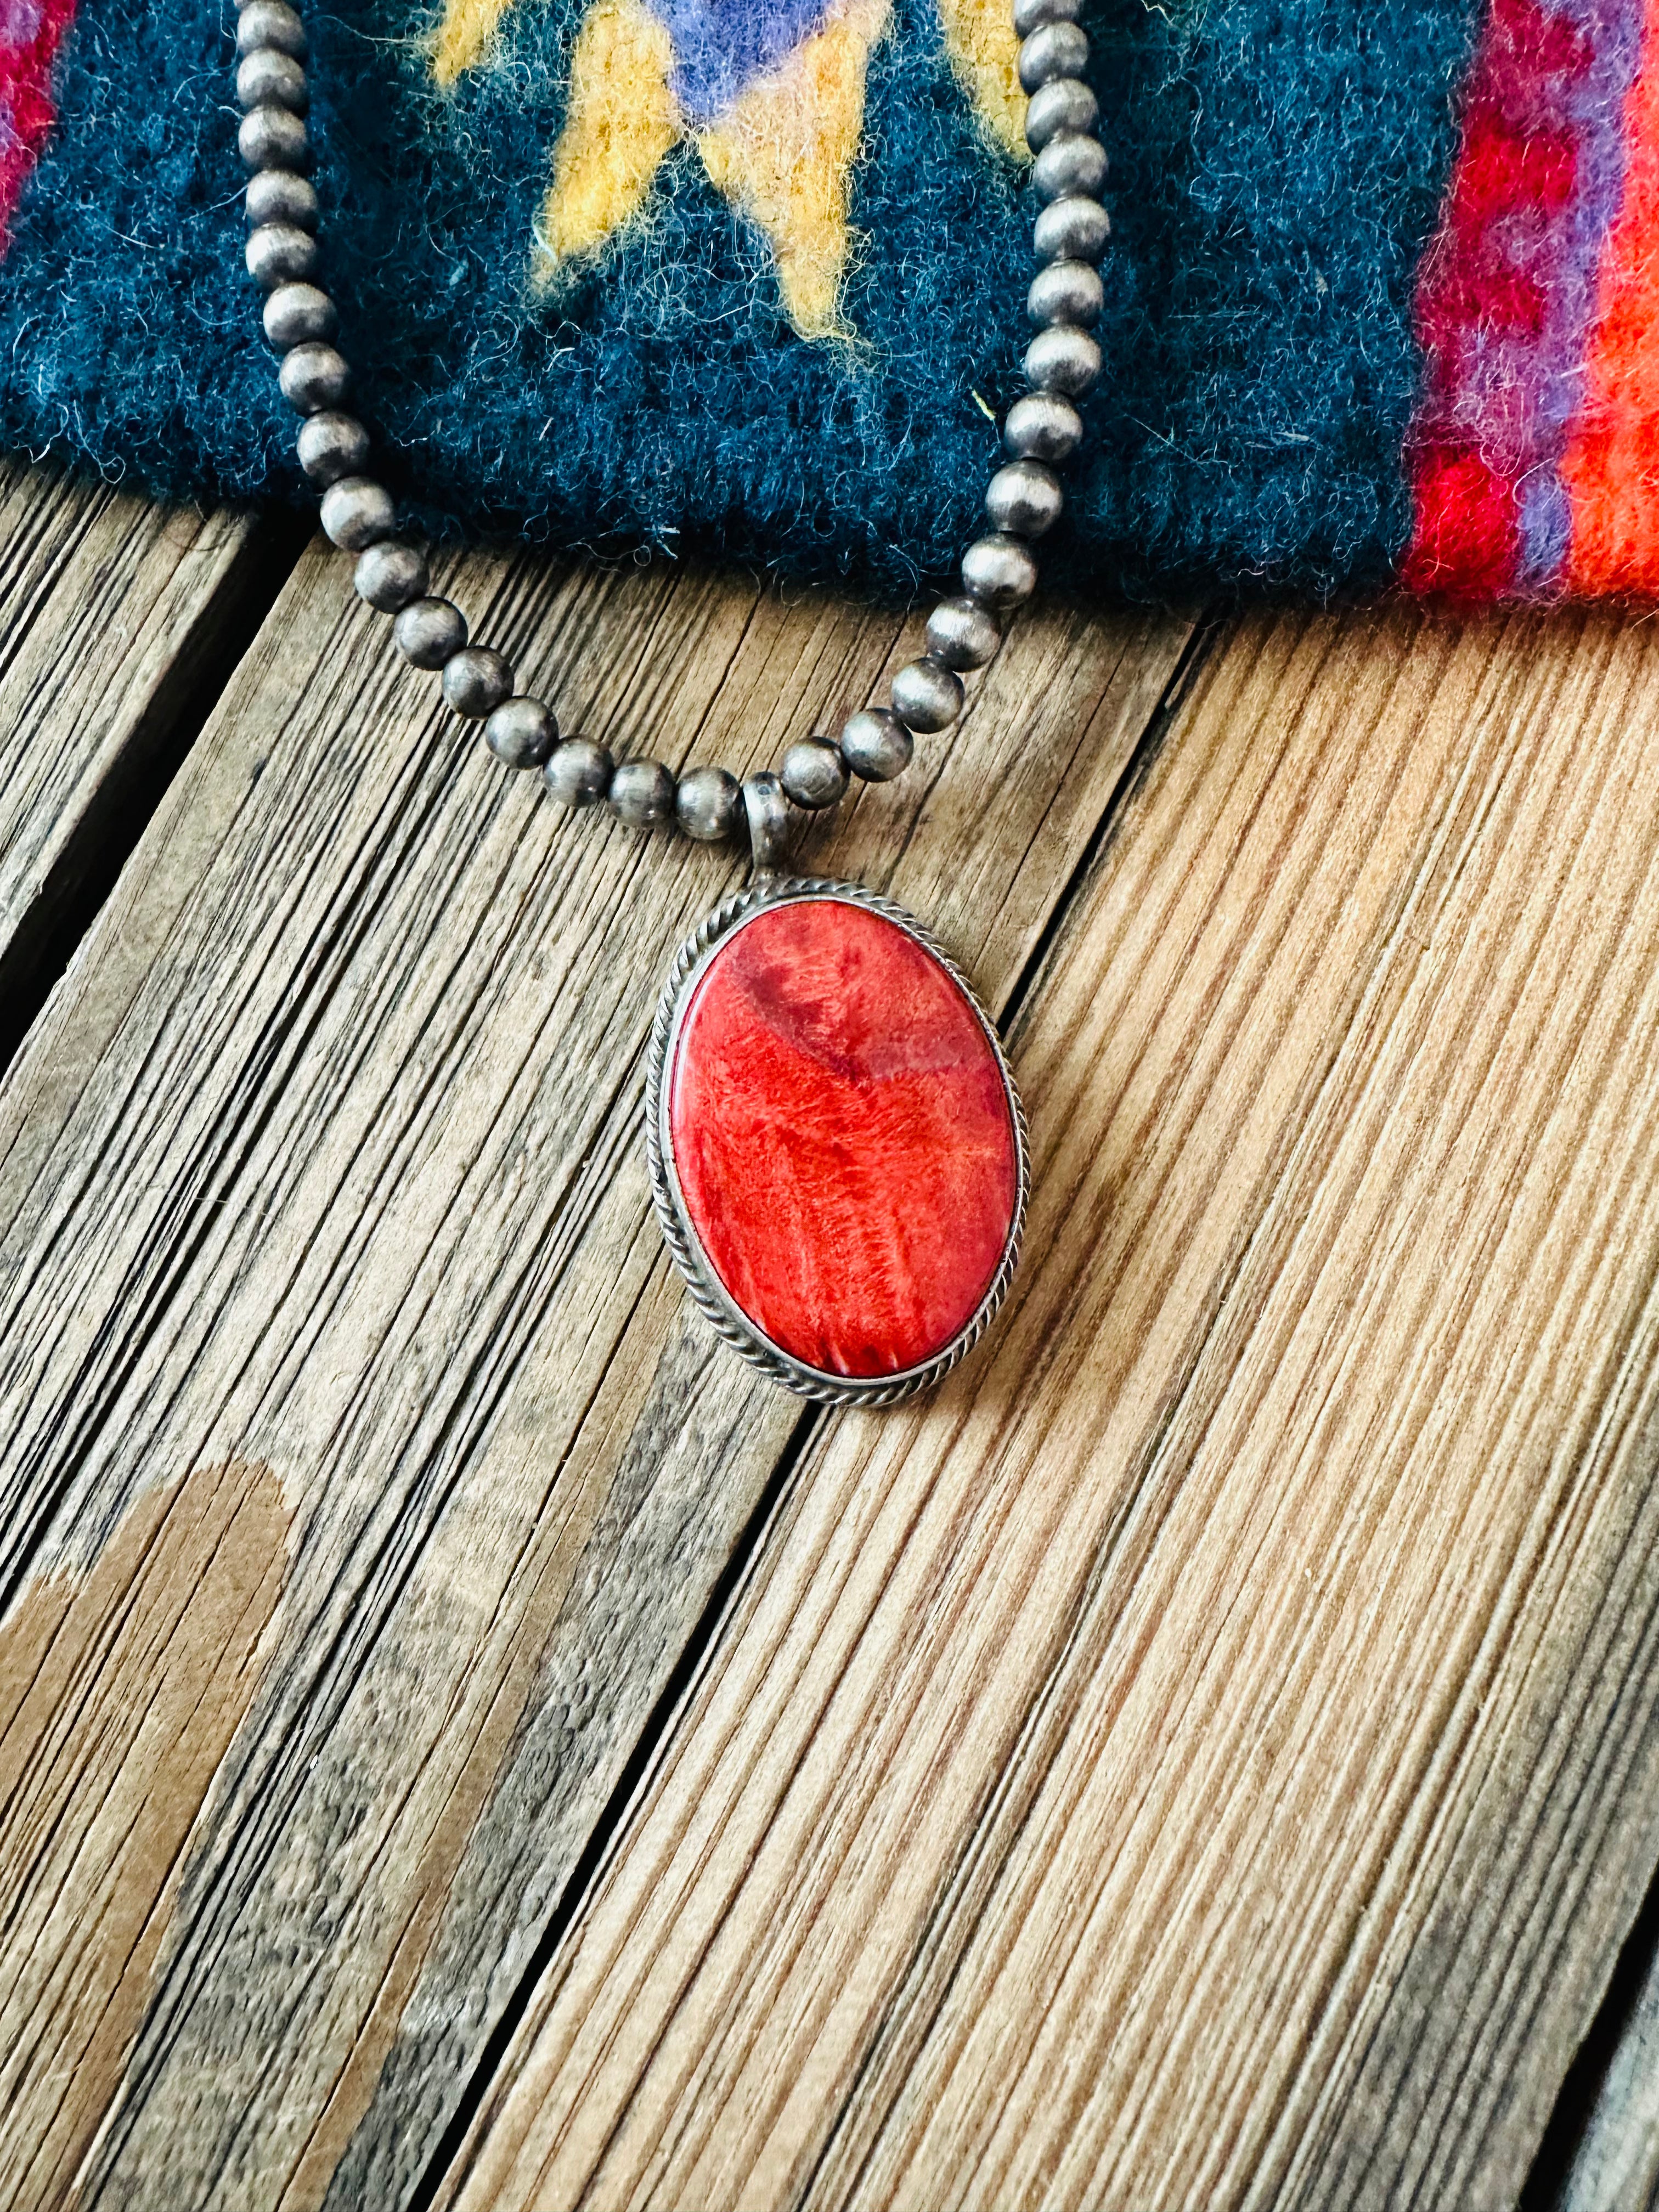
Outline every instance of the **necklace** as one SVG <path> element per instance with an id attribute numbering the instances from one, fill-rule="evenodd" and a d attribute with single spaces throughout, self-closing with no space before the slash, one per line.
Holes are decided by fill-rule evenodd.
<path id="1" fill-rule="evenodd" d="M 444 700 L 509 768 L 538 772 L 551 799 L 571 810 L 600 805 L 637 830 L 676 828 L 697 841 L 747 840 L 751 880 L 709 915 L 679 950 L 664 984 L 650 1040 L 645 1106 L 650 1186 L 667 1244 L 701 1309 L 727 1343 L 780 1384 L 826 1402 L 889 1405 L 937 1382 L 971 1348 L 1000 1306 L 1017 1265 L 1030 1180 L 1026 1121 L 995 1028 L 960 970 L 914 916 L 868 887 L 788 872 L 793 824 L 839 802 L 853 779 L 885 782 L 910 765 L 915 737 L 945 731 L 963 711 L 963 676 L 993 659 L 1008 614 L 1032 595 L 1037 575 L 1031 544 L 1058 519 L 1064 496 L 1056 468 L 1076 451 L 1084 428 L 1075 404 L 1098 378 L 1105 165 L 1077 0 L 1013 0 L 1036 213 L 1024 394 L 1009 408 L 984 503 L 990 528 L 963 556 L 961 594 L 941 601 L 927 621 L 926 653 L 893 677 L 890 703 L 854 712 L 835 740 L 811 735 L 789 745 L 778 769 L 738 777 L 708 765 L 682 774 L 561 732 L 548 705 L 516 687 L 501 653 L 471 641 L 462 611 L 431 591 L 425 554 L 398 534 L 392 496 L 368 473 L 369 434 L 343 406 L 349 379 L 332 300 L 316 281 L 319 201 L 309 179 L 305 27 L 289 0 L 241 0 L 236 36 L 250 274 L 264 290 L 264 331 L 280 358 L 280 390 L 302 419 L 296 447 L 331 541 L 356 556 L 356 592 L 388 617 L 404 659 L 439 675 Z"/>

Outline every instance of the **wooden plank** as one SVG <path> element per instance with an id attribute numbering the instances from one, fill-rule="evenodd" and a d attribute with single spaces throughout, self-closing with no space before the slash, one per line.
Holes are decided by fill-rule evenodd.
<path id="1" fill-rule="evenodd" d="M 408 2202 L 538 1944 L 652 1710 L 794 1430 L 799 1409 L 716 1349 L 682 1300 L 650 1218 L 639 1133 L 644 1042 L 661 972 L 680 938 L 741 872 L 736 861 L 593 818 L 567 821 L 441 713 L 319 551 L 298 568 L 0 1095 L 0 1561 L 13 1607 L 119 1610 L 102 1562 L 155 1558 L 129 1533 L 187 1510 L 198 1470 L 257 1468 L 265 1498 L 222 1568 L 211 1531 L 146 1572 L 155 1664 L 212 1644 L 198 1613 L 282 1577 L 268 1621 L 247 1601 L 219 1641 L 253 1677 L 228 1753 L 154 1766 L 189 1775 L 185 1840 L 124 1855 L 109 1826 L 133 1817 L 117 1729 L 89 1729 L 128 1650 L 91 1632 L 57 1761 L 76 1772 L 79 1826 L 42 1832 L 44 1796 L 0 1811 L 0 1866 L 28 1859 L 27 1895 L 75 1896 L 76 1913 L 21 1917 L 0 1939 L 0 2205 L 53 2203 L 78 2171 L 80 2203 L 254 2206 Z M 977 708 L 899 786 L 866 791 L 809 857 L 890 886 L 934 921 L 1000 1000 L 1042 939 L 1189 634 L 1165 618 L 1098 623 L 1057 611 L 1024 623 Z M 753 762 L 864 696 L 915 627 L 817 597 L 786 605 L 746 584 L 658 571 L 625 577 L 474 559 L 455 570 L 457 594 L 566 716 L 626 749 Z M 120 1949 L 137 1910 L 151 1940 Z"/>
<path id="2" fill-rule="evenodd" d="M 85 2141 L 100 2119 L 100 2100 L 136 2033 L 156 1952 L 172 1915 L 185 1838 L 258 1679 L 258 1650 L 283 1581 L 288 1516 L 280 1486 L 267 1468 L 204 1468 L 147 1492 L 88 1571 L 53 1573 L 30 1583 L 0 1630 L 0 1796 L 6 1808 L 0 1891 L 7 1898 L 15 1974 L 7 1989 L 6 2090 L 37 2105 L 19 2134 L 42 2130 L 62 2143 Z M 76 1976 L 73 2008 L 60 1999 L 66 1968 Z M 99 1902 L 89 1925 L 82 1915 L 88 1893 Z M 88 1791 L 89 1771 L 104 1786 Z"/>
<path id="3" fill-rule="evenodd" d="M 951 2207 L 1510 2204 L 1659 1853 L 1659 635 L 1603 617 L 1452 625 L 1393 612 L 1253 619 L 1208 670 L 1075 905 L 1015 1042 L 1036 1146 L 1031 1262 L 994 1354 L 922 1410 L 836 1420 L 814 1443 L 586 1906 L 557 1947 L 439 2202 L 476 2212 L 559 2204 Z"/>
<path id="4" fill-rule="evenodd" d="M 283 526 L 170 508 L 0 457 L 0 1057 L 9 1052 L 137 836 L 170 768 L 175 764 L 294 555 Z"/>

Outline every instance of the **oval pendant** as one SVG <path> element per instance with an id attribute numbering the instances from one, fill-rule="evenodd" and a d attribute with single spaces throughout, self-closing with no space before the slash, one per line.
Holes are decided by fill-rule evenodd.
<path id="1" fill-rule="evenodd" d="M 702 1309 L 728 1342 L 774 1379 L 805 1395 L 832 1401 L 887 1405 L 939 1381 L 976 1341 L 1001 1302 L 1016 1265 L 1029 1182 L 1024 1116 L 994 1029 L 956 967 L 902 908 L 855 884 L 763 877 L 716 909 L 682 947 L 665 985 L 653 1033 L 647 1083 L 647 1145 L 653 1191 L 667 1243 Z"/>

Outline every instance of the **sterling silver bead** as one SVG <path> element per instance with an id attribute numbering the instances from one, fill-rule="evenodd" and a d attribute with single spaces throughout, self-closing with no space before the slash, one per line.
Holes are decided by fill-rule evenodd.
<path id="1" fill-rule="evenodd" d="M 1028 380 L 1035 389 L 1076 397 L 1090 389 L 1101 374 L 1102 356 L 1098 343 L 1087 332 L 1073 327 L 1060 326 L 1041 331 L 1026 350 L 1023 365 Z"/>
<path id="2" fill-rule="evenodd" d="M 1059 517 L 1063 503 L 1062 488 L 1054 471 L 1041 461 L 1022 459 L 1002 466 L 990 478 L 984 501 L 987 515 L 997 531 L 1012 532 L 1027 539 L 1044 534 Z"/>
<path id="3" fill-rule="evenodd" d="M 310 416 L 302 425 L 296 439 L 296 451 L 302 469 L 312 481 L 325 485 L 362 473 L 371 452 L 368 434 L 362 423 L 351 416 L 337 410 L 325 410 Z"/>
<path id="4" fill-rule="evenodd" d="M 268 168 L 299 169 L 306 163 L 309 151 L 309 140 L 305 123 L 288 108 L 266 103 L 246 113 L 238 130 L 238 149 L 244 165 L 251 173 Z"/>
<path id="5" fill-rule="evenodd" d="M 483 719 L 513 692 L 514 672 L 505 657 L 492 648 L 467 645 L 452 654 L 444 664 L 441 681 L 444 700 L 454 712 L 468 719 Z"/>
<path id="6" fill-rule="evenodd" d="M 1041 25 L 1023 40 L 1018 58 L 1020 84 L 1028 94 L 1035 94 L 1053 82 L 1079 79 L 1087 64 L 1090 52 L 1088 37 L 1075 22 L 1062 21 Z"/>
<path id="7" fill-rule="evenodd" d="M 970 595 L 992 607 L 1007 607 L 1030 598 L 1036 585 L 1036 562 L 1024 541 L 1010 534 L 998 533 L 981 538 L 969 546 L 963 558 L 961 572 L 964 586 Z"/>
<path id="8" fill-rule="evenodd" d="M 902 773 L 914 756 L 914 739 L 908 728 L 890 710 L 867 708 L 854 713 L 847 721 L 841 733 L 839 750 L 849 769 L 867 782 L 887 782 Z"/>
<path id="9" fill-rule="evenodd" d="M 368 548 L 357 561 L 353 580 L 359 597 L 381 612 L 393 614 L 427 594 L 429 579 L 427 560 L 416 548 L 395 539 L 385 539 Z"/>
<path id="10" fill-rule="evenodd" d="M 331 296 L 320 288 L 307 282 L 281 284 L 266 297 L 262 322 L 268 342 L 284 353 L 296 346 L 331 338 L 337 329 L 337 314 Z"/>
<path id="11" fill-rule="evenodd" d="M 1022 40 L 1040 27 L 1051 22 L 1075 21 L 1080 12 L 1081 0 L 1015 0 L 1013 13 L 1014 28 Z"/>
<path id="12" fill-rule="evenodd" d="M 246 111 L 268 103 L 290 110 L 298 116 L 307 113 L 310 94 L 305 70 L 298 60 L 275 47 L 265 47 L 248 53 L 238 66 L 235 82 L 238 102 Z"/>
<path id="13" fill-rule="evenodd" d="M 1034 155 L 1038 155 L 1061 131 L 1084 132 L 1092 129 L 1098 118 L 1098 106 L 1094 94 L 1086 84 L 1073 77 L 1059 79 L 1046 84 L 1032 96 L 1028 106 L 1024 126 L 1027 143 Z"/>
<path id="14" fill-rule="evenodd" d="M 1040 264 L 1066 258 L 1097 264 L 1103 254 L 1109 235 L 1109 220 L 1098 201 L 1079 194 L 1054 200 L 1039 213 L 1033 228 L 1033 255 Z"/>
<path id="15" fill-rule="evenodd" d="M 675 781 L 671 771 L 662 763 L 648 759 L 631 759 L 617 765 L 611 775 L 607 797 L 610 806 L 617 817 L 630 827 L 643 829 L 659 826 L 673 819 L 675 805 Z"/>
<path id="16" fill-rule="evenodd" d="M 406 605 L 398 616 L 393 627 L 394 641 L 406 659 L 417 668 L 439 670 L 465 645 L 468 634 L 465 618 L 459 609 L 447 599 L 423 598 Z"/>
<path id="17" fill-rule="evenodd" d="M 289 223 L 270 223 L 252 228 L 245 248 L 245 262 L 249 276 L 266 289 L 311 276 L 316 266 L 319 252 L 314 237 L 305 228 Z"/>
<path id="18" fill-rule="evenodd" d="M 608 749 L 590 739 L 576 736 L 559 744 L 542 770 L 544 784 L 551 799 L 568 807 L 580 810 L 596 804 L 606 796 L 613 773 L 612 757 Z"/>
<path id="19" fill-rule="evenodd" d="M 320 524 L 331 541 L 345 550 L 360 553 L 376 542 L 392 535 L 396 526 L 396 507 L 389 492 L 375 480 L 359 474 L 337 480 L 324 494 L 320 507 Z"/>
<path id="20" fill-rule="evenodd" d="M 279 369 L 278 384 L 285 400 L 298 411 L 306 414 L 337 407 L 350 381 L 349 367 L 343 356 L 331 344 L 308 342 L 287 352 Z"/>
<path id="21" fill-rule="evenodd" d="M 1038 198 L 1046 204 L 1073 194 L 1098 198 L 1107 179 L 1108 160 L 1104 149 L 1093 135 L 1071 131 L 1056 131 L 1035 160 L 1031 179 Z"/>
<path id="22" fill-rule="evenodd" d="M 941 602 L 933 611 L 927 626 L 927 641 L 930 656 L 946 668 L 959 670 L 975 669 L 990 662 L 1001 642 L 1001 630 L 983 605 L 969 598 L 952 598 Z"/>
<path id="23" fill-rule="evenodd" d="M 526 694 L 507 698 L 490 714 L 484 727 L 484 739 L 490 750 L 507 765 L 518 769 L 539 769 L 547 763 L 559 740 L 556 718 L 544 702 Z"/>
<path id="24" fill-rule="evenodd" d="M 679 778 L 675 796 L 676 817 L 684 834 L 699 842 L 714 842 L 730 838 L 736 832 L 741 805 L 741 789 L 737 779 L 725 769 L 714 766 L 697 766 Z"/>
<path id="25" fill-rule="evenodd" d="M 957 675 L 928 656 L 907 664 L 895 673 L 891 687 L 894 709 L 902 722 L 914 732 L 930 733 L 949 727 L 960 715 L 963 702 L 963 688 Z"/>
<path id="26" fill-rule="evenodd" d="M 1103 285 L 1097 270 L 1086 262 L 1060 258 L 1038 271 L 1029 290 L 1027 306 L 1029 319 L 1040 328 L 1059 324 L 1087 326 L 1097 321 L 1105 304 Z"/>
<path id="27" fill-rule="evenodd" d="M 319 220 L 319 202 L 314 186 L 307 179 L 287 169 L 260 169 L 250 178 L 245 195 L 246 218 L 251 227 L 289 225 L 315 232 Z"/>
<path id="28" fill-rule="evenodd" d="M 1003 434 L 1006 449 L 1017 458 L 1030 458 L 1052 463 L 1065 459 L 1075 451 L 1082 438 L 1083 426 L 1080 416 L 1070 402 L 1060 395 L 1045 392 L 1023 397 L 1012 404 L 1005 419 Z"/>
<path id="29" fill-rule="evenodd" d="M 303 58 L 307 51 L 307 36 L 302 18 L 286 0 L 247 0 L 239 13 L 236 33 L 237 53 L 244 57 L 261 50 L 273 50 L 297 59 Z"/>
<path id="30" fill-rule="evenodd" d="M 848 779 L 848 768 L 836 745 L 822 738 L 810 738 L 793 742 L 786 750 L 779 776 L 785 794 L 798 805 L 811 811 L 836 805 L 845 792 Z"/>

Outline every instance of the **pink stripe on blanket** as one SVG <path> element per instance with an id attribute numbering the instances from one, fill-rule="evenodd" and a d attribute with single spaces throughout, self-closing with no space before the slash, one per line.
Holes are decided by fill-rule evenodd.
<path id="1" fill-rule="evenodd" d="M 51 78 L 57 52 L 74 14 L 75 0 L 0 0 L 0 254 L 9 242 L 10 220 L 55 118 Z"/>

